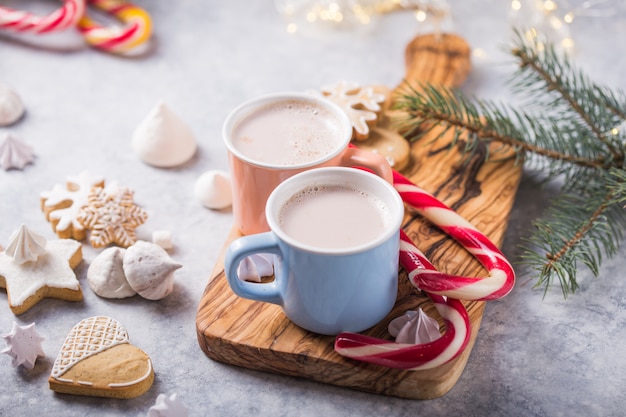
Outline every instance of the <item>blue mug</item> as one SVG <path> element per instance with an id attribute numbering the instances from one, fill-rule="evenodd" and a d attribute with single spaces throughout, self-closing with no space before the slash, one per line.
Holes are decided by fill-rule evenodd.
<path id="1" fill-rule="evenodd" d="M 340 168 L 318 168 L 298 174 L 284 181 L 270 194 L 265 212 L 270 231 L 238 238 L 229 245 L 225 258 L 225 271 L 230 288 L 240 297 L 279 305 L 290 320 L 306 330 L 325 335 L 335 335 L 344 331 L 359 332 L 379 323 L 393 308 L 397 296 L 399 249 L 399 231 L 404 214 L 404 205 L 398 193 L 388 182 L 373 174 L 358 169 Z M 382 207 L 382 226 L 364 241 L 340 247 L 324 246 L 309 242 L 286 232 L 281 220 L 282 210 L 306 189 L 332 189 L 332 187 L 342 187 L 367 196 Z M 274 280 L 270 282 L 247 282 L 239 278 L 237 271 L 240 262 L 247 257 L 257 253 L 274 253 Z M 334 236 L 342 236 L 344 224 L 334 224 L 332 230 Z M 337 213 L 346 207 L 329 207 L 330 213 Z M 354 221 L 346 221 L 346 229 L 351 222 L 354 227 Z M 313 194 L 310 199 L 323 198 Z M 365 229 L 371 225 L 361 224 Z M 325 202 L 334 200 L 326 197 Z"/>

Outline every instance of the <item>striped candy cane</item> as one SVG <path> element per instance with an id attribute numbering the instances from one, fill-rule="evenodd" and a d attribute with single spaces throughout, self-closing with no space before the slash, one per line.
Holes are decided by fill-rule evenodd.
<path id="1" fill-rule="evenodd" d="M 12 9 L 0 6 L 0 29 L 15 32 L 43 34 L 67 29 L 76 26 L 77 23 L 85 13 L 85 0 L 64 0 L 63 6 L 50 14 L 45 16 L 37 16 L 31 13 Z"/>
<path id="2" fill-rule="evenodd" d="M 151 18 L 147 12 L 140 8 L 123 0 L 88 0 L 88 3 L 110 14 L 118 19 L 126 25 L 122 28 L 114 26 L 108 27 L 104 27 L 86 15 L 78 22 L 78 28 L 87 43 L 93 47 L 111 53 L 123 54 L 131 51 L 143 44 L 150 38 L 152 30 Z"/>
<path id="3" fill-rule="evenodd" d="M 394 172 L 394 186 L 401 196 L 404 202 L 456 240 L 488 270 L 489 276 L 485 278 L 476 278 L 457 276 L 444 273 L 431 269 L 416 269 L 409 274 L 409 279 L 414 286 L 426 292 L 464 300 L 492 300 L 500 298 L 508 294 L 513 288 L 515 281 L 515 274 L 511 265 L 497 247 L 483 234 L 461 216 L 442 203 L 435 197 L 414 184 L 399 173 Z M 413 244 L 409 238 L 402 240 L 402 245 L 414 256 L 422 262 L 429 262 L 426 258 Z"/>
<path id="4" fill-rule="evenodd" d="M 482 264 L 490 273 L 489 277 L 481 279 L 455 276 L 438 272 L 429 260 L 417 248 L 403 230 L 401 230 L 400 255 L 400 263 L 407 272 L 412 284 L 426 293 L 433 302 L 446 324 L 446 331 L 441 338 L 429 343 L 416 345 L 397 343 L 353 333 L 342 333 L 335 339 L 335 349 L 338 354 L 354 359 L 383 366 L 408 370 L 419 370 L 430 369 L 446 363 L 460 355 L 467 345 L 470 335 L 470 325 L 468 315 L 461 302 L 454 297 L 470 300 L 492 300 L 502 297 L 511 291 L 515 282 L 515 274 L 510 264 L 496 246 L 472 225 L 433 196 L 417 186 L 400 174 L 394 171 L 394 186 L 406 203 L 456 240 Z"/>
<path id="5" fill-rule="evenodd" d="M 448 298 L 435 294 L 426 293 L 434 304 L 446 325 L 446 331 L 439 339 L 423 344 L 401 344 L 358 334 L 345 332 L 340 334 L 336 337 L 334 349 L 339 354 L 357 360 L 382 366 L 407 370 L 420 370 L 431 369 L 442 365 L 455 358 L 463 352 L 467 345 L 471 334 L 469 317 L 462 303 L 456 299 Z M 424 257 L 416 257 L 404 243 L 411 240 L 401 231 L 400 265 L 410 274 L 417 270 L 428 270 L 435 271 L 435 267 Z"/>

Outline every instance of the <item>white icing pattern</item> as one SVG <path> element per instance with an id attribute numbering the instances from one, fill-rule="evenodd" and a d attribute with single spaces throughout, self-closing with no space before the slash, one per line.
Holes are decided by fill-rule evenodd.
<path id="1" fill-rule="evenodd" d="M 320 92 L 310 91 L 315 95 L 321 96 L 337 104 L 344 110 L 351 122 L 354 129 L 354 135 L 355 139 L 363 140 L 369 138 L 369 124 L 374 125 L 378 117 L 377 112 L 381 111 L 380 103 L 384 102 L 385 96 L 382 94 L 375 93 L 371 87 L 364 88 L 355 83 L 350 83 L 345 81 L 341 81 L 336 85 L 323 87 Z"/>
<path id="2" fill-rule="evenodd" d="M 127 331 L 121 324 L 114 319 L 103 316 L 95 316 L 83 320 L 73 327 L 67 337 L 54 363 L 51 376 L 57 379 L 73 366 L 84 359 L 117 345 L 129 342 Z"/>
<path id="3" fill-rule="evenodd" d="M 80 285 L 73 270 L 69 265 L 69 261 L 81 247 L 81 243 L 70 239 L 48 241 L 46 245 L 46 253 L 38 257 L 37 261 L 18 264 L 4 252 L 0 253 L 0 276 L 4 276 L 11 306 L 20 306 L 29 298 L 42 288 L 46 287 L 69 289 L 75 291 L 80 291 Z"/>
<path id="4" fill-rule="evenodd" d="M 55 232 L 62 237 L 70 237 L 68 236 L 62 236 L 69 233 L 74 239 L 81 240 L 84 236 L 85 232 L 83 226 L 76 220 L 80 209 L 87 204 L 90 191 L 97 186 L 104 186 L 104 178 L 90 175 L 86 170 L 76 176 L 68 176 L 66 185 L 56 184 L 50 191 L 41 193 L 41 197 L 43 201 L 43 209 L 46 214 L 48 220 L 52 222 Z"/>

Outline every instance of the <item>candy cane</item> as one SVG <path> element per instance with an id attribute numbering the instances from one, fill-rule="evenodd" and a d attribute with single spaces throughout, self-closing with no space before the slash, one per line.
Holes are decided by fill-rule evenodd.
<path id="1" fill-rule="evenodd" d="M 399 173 L 394 172 L 394 186 L 406 204 L 433 223 L 457 241 L 487 269 L 490 275 L 485 278 L 476 278 L 457 276 L 444 273 L 431 269 L 416 269 L 409 274 L 409 279 L 414 286 L 427 292 L 465 300 L 492 300 L 500 298 L 508 294 L 513 288 L 515 281 L 515 274 L 511 265 L 497 247 L 484 235 L 461 216 L 442 203 L 435 197 L 417 186 Z M 402 243 L 407 250 L 423 262 L 428 260 L 414 245 L 408 237 Z"/>
<path id="2" fill-rule="evenodd" d="M 50 14 L 45 16 L 37 16 L 31 13 L 12 9 L 0 6 L 0 29 L 16 32 L 27 32 L 39 34 L 65 30 L 76 25 L 85 12 L 85 0 L 64 0 L 63 6 Z"/>
<path id="3" fill-rule="evenodd" d="M 446 331 L 439 339 L 423 344 L 401 344 L 354 333 L 345 332 L 338 335 L 335 341 L 335 351 L 339 354 L 357 360 L 382 366 L 407 370 L 420 370 L 431 369 L 442 365 L 455 358 L 463 352 L 467 345 L 471 334 L 469 317 L 462 303 L 455 299 L 427 293 L 446 324 Z M 434 266 L 425 258 L 419 258 L 411 256 L 411 252 L 401 245 L 400 262 L 403 268 L 410 274 L 416 270 L 435 270 Z M 401 230 L 402 242 L 411 240 Z"/>
<path id="4" fill-rule="evenodd" d="M 117 27 L 103 27 L 86 15 L 78 22 L 78 28 L 89 45 L 101 50 L 112 53 L 126 53 L 141 45 L 148 40 L 151 34 L 152 26 L 150 17 L 146 11 L 130 3 L 120 0 L 88 0 L 88 3 L 114 16 L 125 23 L 125 27 L 121 28 Z"/>

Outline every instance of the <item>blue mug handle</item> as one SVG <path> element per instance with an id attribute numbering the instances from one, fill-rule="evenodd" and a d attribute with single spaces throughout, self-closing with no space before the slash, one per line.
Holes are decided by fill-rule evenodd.
<path id="1" fill-rule="evenodd" d="M 271 231 L 239 238 L 232 242 L 229 246 L 225 255 L 225 271 L 227 280 L 234 293 L 241 297 L 253 300 L 271 303 L 283 306 L 283 298 L 280 271 L 274 270 L 275 276 L 274 281 L 267 283 L 254 283 L 245 281 L 240 279 L 237 273 L 237 269 L 241 261 L 248 256 L 258 253 L 272 253 L 277 255 L 281 254 L 276 236 Z"/>

